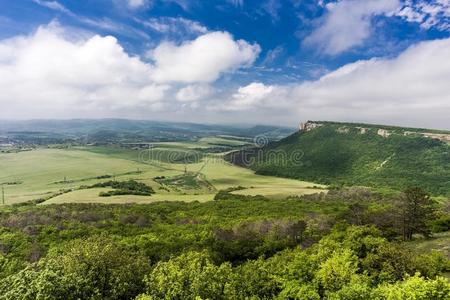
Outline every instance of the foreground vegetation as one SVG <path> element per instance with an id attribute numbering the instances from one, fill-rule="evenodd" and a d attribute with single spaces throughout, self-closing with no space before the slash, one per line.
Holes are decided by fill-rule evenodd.
<path id="1" fill-rule="evenodd" d="M 135 299 L 311 299 L 448 299 L 450 295 L 450 284 L 441 276 L 450 270 L 449 258 L 443 252 L 415 251 L 418 243 L 405 241 L 417 234 L 430 236 L 435 232 L 449 231 L 448 202 L 436 203 L 419 189 L 411 189 L 400 195 L 389 197 L 360 188 L 333 190 L 328 193 L 278 200 L 270 200 L 261 196 L 248 196 L 235 194 L 239 187 L 218 192 L 215 201 L 203 203 L 165 202 L 142 205 L 63 204 L 39 206 L 28 204 L 3 207 L 0 212 L 0 299 Z M 420 203 L 423 209 L 416 210 L 415 203 Z"/>

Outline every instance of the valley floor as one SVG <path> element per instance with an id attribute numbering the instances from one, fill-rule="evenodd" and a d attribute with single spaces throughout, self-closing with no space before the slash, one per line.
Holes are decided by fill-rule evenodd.
<path id="1" fill-rule="evenodd" d="M 324 186 L 302 181 L 269 176 L 256 175 L 253 171 L 230 164 L 224 161 L 221 154 L 211 154 L 206 157 L 202 156 L 195 161 L 186 164 L 168 160 L 172 154 L 182 151 L 196 151 L 192 148 L 207 147 L 208 142 L 218 142 L 214 138 L 196 143 L 159 143 L 152 149 L 157 155 L 150 158 L 145 151 L 120 148 L 94 147 L 83 147 L 64 149 L 39 149 L 14 153 L 0 153 L 0 183 L 3 183 L 5 191 L 5 203 L 10 204 L 39 199 L 46 199 L 45 203 L 95 202 L 100 203 L 126 203 L 130 202 L 145 203 L 159 201 L 211 201 L 218 190 L 239 186 L 246 188 L 235 192 L 246 195 L 261 195 L 276 199 L 291 196 L 315 193 L 324 191 Z M 155 190 L 156 194 L 149 196 L 125 196 L 99 197 L 99 193 L 106 189 L 84 189 L 84 187 L 111 179 L 116 180 L 127 180 L 132 179 L 147 184 Z M 163 182 L 154 178 L 166 178 Z M 186 180 L 180 182 L 179 178 Z"/>

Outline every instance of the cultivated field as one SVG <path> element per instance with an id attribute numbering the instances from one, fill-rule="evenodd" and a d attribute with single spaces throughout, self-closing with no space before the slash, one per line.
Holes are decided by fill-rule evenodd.
<path id="1" fill-rule="evenodd" d="M 272 198 L 280 198 L 292 195 L 299 195 L 324 191 L 321 187 L 312 183 L 275 177 L 255 175 L 253 171 L 232 165 L 224 161 L 220 153 L 207 154 L 192 152 L 192 149 L 202 149 L 219 145 L 237 146 L 246 144 L 246 142 L 218 137 L 203 138 L 197 142 L 175 143 L 156 143 L 151 150 L 137 150 L 114 147 L 81 147 L 66 149 L 39 149 L 14 153 L 0 153 L 0 183 L 4 185 L 6 203 L 10 204 L 39 199 L 47 199 L 44 203 L 88 202 L 115 203 L 125 203 L 129 202 L 144 203 L 159 201 L 211 201 L 218 190 L 242 185 L 245 189 L 234 192 L 249 195 L 262 195 Z M 109 180 L 127 180 L 133 179 L 151 186 L 157 192 L 151 196 L 122 196 L 100 197 L 98 193 L 109 189 L 105 188 L 88 189 L 84 187 Z M 183 163 L 184 157 L 188 157 L 187 162 Z M 155 180 L 155 177 L 165 179 Z"/>

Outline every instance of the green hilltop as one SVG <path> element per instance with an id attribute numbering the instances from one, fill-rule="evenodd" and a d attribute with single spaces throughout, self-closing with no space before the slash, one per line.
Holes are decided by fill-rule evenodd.
<path id="1" fill-rule="evenodd" d="M 237 164 L 245 165 L 253 169 L 259 174 L 280 176 L 305 180 L 332 185 L 361 185 L 375 187 L 386 187 L 400 190 L 412 186 L 418 186 L 435 195 L 450 195 L 450 145 L 448 141 L 450 134 L 444 131 L 361 124 L 326 122 L 309 122 L 302 124 L 302 129 L 288 137 L 260 149 L 249 149 L 228 155 L 227 159 Z"/>

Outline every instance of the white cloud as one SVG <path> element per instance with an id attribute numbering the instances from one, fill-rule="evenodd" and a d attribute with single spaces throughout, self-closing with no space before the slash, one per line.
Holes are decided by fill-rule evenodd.
<path id="1" fill-rule="evenodd" d="M 280 0 L 265 0 L 267 1 L 262 4 L 262 7 L 264 10 L 266 12 L 272 17 L 274 21 L 278 21 L 279 19 L 279 12 L 282 7 Z"/>
<path id="2" fill-rule="evenodd" d="M 229 33 L 223 32 L 212 32 L 203 35 L 192 41 L 186 42 L 180 45 L 169 42 L 164 42 L 148 53 L 148 57 L 155 61 L 155 69 L 151 77 L 156 81 L 161 82 L 181 82 L 185 83 L 200 82 L 211 82 L 216 80 L 223 72 L 230 72 L 243 67 L 250 66 L 256 59 L 260 51 L 260 47 L 256 44 L 250 44 L 243 40 L 239 40 L 235 41 Z"/>
<path id="3" fill-rule="evenodd" d="M 138 29 L 119 23 L 113 21 L 107 18 L 91 18 L 79 15 L 76 14 L 67 8 L 63 5 L 56 1 L 38 0 L 31 0 L 41 6 L 57 11 L 61 12 L 74 19 L 75 21 L 91 27 L 99 28 L 105 30 L 115 33 L 119 33 L 125 36 L 134 37 L 138 36 L 140 38 L 149 39 L 150 37 L 144 32 Z M 133 4 L 137 4 L 140 3 L 140 0 L 134 0 Z M 147 4 L 146 0 L 143 4 Z"/>
<path id="4" fill-rule="evenodd" d="M 411 7 L 407 6 L 406 6 L 397 11 L 396 14 L 396 15 L 405 19 L 409 22 L 415 22 L 422 23 L 424 19 L 424 15 L 416 11 Z"/>
<path id="5" fill-rule="evenodd" d="M 115 109 L 127 107 L 145 107 L 149 108 L 157 102 L 162 102 L 169 86 L 154 83 L 151 79 L 152 66 L 143 62 L 138 58 L 128 55 L 118 43 L 114 37 L 109 36 L 103 37 L 96 35 L 84 40 L 70 40 L 66 38 L 64 30 L 53 23 L 48 26 L 40 27 L 34 35 L 6 40 L 0 42 L 0 102 L 2 108 L 0 112 L 0 117 L 69 117 L 75 115 L 106 115 Z"/>
<path id="6" fill-rule="evenodd" d="M 68 32 L 55 21 L 46 26 L 42 26 L 33 34 L 0 41 L 0 107 L 0 117 L 44 118 L 59 117 L 107 117 L 111 116 L 130 117 L 134 116 L 147 117 L 154 111 L 181 109 L 181 102 L 190 102 L 203 101 L 215 90 L 205 83 L 218 78 L 220 74 L 251 65 L 259 51 L 259 47 L 240 40 L 235 42 L 229 34 L 221 32 L 208 33 L 178 46 L 173 44 L 164 43 L 154 49 L 153 53 L 154 63 L 145 62 L 141 58 L 129 55 L 114 37 L 82 34 L 77 35 L 72 31 Z M 175 82 L 191 83 L 185 87 Z"/>
<path id="7" fill-rule="evenodd" d="M 237 92 L 232 95 L 232 100 L 225 107 L 224 105 L 225 110 L 244 110 L 258 108 L 256 107 L 261 106 L 263 101 L 268 101 L 274 103 L 276 102 L 276 99 L 270 99 L 273 97 L 273 93 L 276 88 L 273 86 L 267 86 L 262 83 L 256 82 L 247 85 L 239 88 Z"/>
<path id="8" fill-rule="evenodd" d="M 151 29 L 160 33 L 167 34 L 203 34 L 208 32 L 207 28 L 196 21 L 194 21 L 180 17 L 161 17 L 157 18 L 151 18 L 144 21 L 136 19 L 139 23 Z"/>
<path id="9" fill-rule="evenodd" d="M 416 1 L 406 0 L 403 6 L 392 14 L 402 18 L 410 22 L 414 22 L 419 23 L 422 28 L 426 29 L 435 28 L 442 31 L 450 31 L 450 1 L 446 0 Z"/>
<path id="10" fill-rule="evenodd" d="M 450 84 L 450 38 L 446 39 L 423 42 L 409 48 L 396 58 L 390 59 L 375 59 L 360 61 L 346 65 L 324 76 L 317 80 L 289 86 L 266 86 L 260 83 L 254 83 L 238 89 L 221 108 L 228 111 L 227 107 L 238 108 L 244 110 L 249 119 L 263 116 L 266 121 L 274 123 L 278 122 L 294 124 L 307 119 L 375 122 L 388 124 L 392 123 L 415 126 L 450 128 Z"/>
<path id="11" fill-rule="evenodd" d="M 356 0 L 344 0 L 339 2 L 326 4 L 327 12 L 321 20 L 320 24 L 304 41 L 304 45 L 313 47 L 317 47 L 320 52 L 330 55 L 336 55 L 345 51 L 353 47 L 361 45 L 371 35 L 371 23 L 372 17 L 377 15 L 388 14 L 399 7 L 399 0 L 366 0 L 362 1 Z"/>
<path id="12" fill-rule="evenodd" d="M 190 11 L 191 10 L 191 6 L 196 4 L 196 1 L 190 0 L 162 0 L 162 2 L 171 3 L 172 3 L 176 4 L 184 10 L 186 11 Z"/>
<path id="13" fill-rule="evenodd" d="M 35 3 L 41 6 L 46 7 L 53 10 L 58 11 L 71 15 L 73 15 L 73 13 L 63 5 L 56 1 L 37 0 L 31 0 Z"/>
<path id="14" fill-rule="evenodd" d="M 193 102 L 204 99 L 213 93 L 213 89 L 208 85 L 204 84 L 193 84 L 180 89 L 176 94 L 176 98 L 178 101 L 185 102 Z"/>
<path id="15" fill-rule="evenodd" d="M 397 0 L 344 0 L 336 2 L 331 2 L 325 5 L 326 9 L 325 15 L 318 20 L 318 25 L 309 36 L 304 39 L 303 43 L 305 46 L 317 48 L 319 52 L 329 55 L 336 55 L 355 47 L 363 45 L 364 41 L 372 35 L 372 28 L 371 24 L 373 17 L 381 15 L 400 17 L 409 22 L 418 22 L 422 28 L 426 29 L 435 28 L 442 31 L 450 31 L 450 2 L 447 0 L 416 1 L 410 0 L 403 1 Z"/>
<path id="16" fill-rule="evenodd" d="M 284 47 L 282 46 L 278 46 L 268 51 L 262 63 L 262 65 L 269 65 L 275 62 L 285 51 Z"/>
<path id="17" fill-rule="evenodd" d="M 130 8 L 134 9 L 139 8 L 145 5 L 146 4 L 146 0 L 127 0 L 127 3 Z"/>

